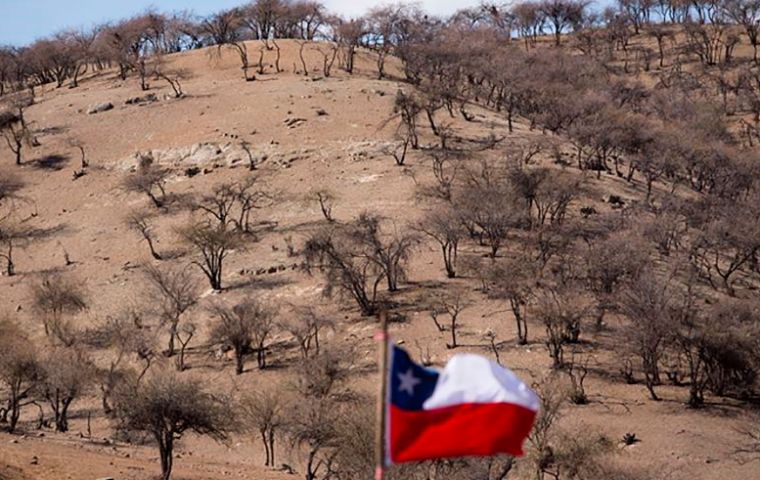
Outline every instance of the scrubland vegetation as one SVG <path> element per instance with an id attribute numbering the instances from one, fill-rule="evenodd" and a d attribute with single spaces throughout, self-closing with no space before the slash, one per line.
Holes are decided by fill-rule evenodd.
<path id="1" fill-rule="evenodd" d="M 7 144 L 0 159 L 0 301 L 13 285 L 28 292 L 23 306 L 0 302 L 0 425 L 9 432 L 69 431 L 71 415 L 80 408 L 107 421 L 109 435 L 120 442 L 157 445 L 163 479 L 171 478 L 176 443 L 192 433 L 222 442 L 250 438 L 264 453 L 263 466 L 294 471 L 308 480 L 369 478 L 373 470 L 373 398 L 362 378 L 376 373 L 368 337 L 348 332 L 386 310 L 417 360 L 434 365 L 455 349 L 476 350 L 508 365 L 509 356 L 526 355 L 535 367 L 519 373 L 534 384 L 544 403 L 525 457 L 439 461 L 393 469 L 391 479 L 629 479 L 680 478 L 662 458 L 635 468 L 620 462 L 621 452 L 637 442 L 633 424 L 624 436 L 564 424 L 564 414 L 609 399 L 597 388 L 635 388 L 641 402 L 676 401 L 663 416 L 694 408 L 694 423 L 725 406 L 737 420 L 731 463 L 760 462 L 760 425 L 755 412 L 760 392 L 760 68 L 758 58 L 760 3 L 754 0 L 678 1 L 623 0 L 602 10 L 583 0 L 562 0 L 482 5 L 441 20 L 409 5 L 378 7 L 359 18 L 344 19 L 309 1 L 259 0 L 200 19 L 189 13 L 149 13 L 88 29 L 65 31 L 23 47 L 0 47 L 0 131 Z M 104 77 L 117 89 L 134 84 L 147 93 L 163 86 L 176 103 L 193 97 L 184 86 L 194 73 L 175 66 L 173 54 L 203 49 L 211 72 L 221 57 L 239 60 L 241 87 L 264 88 L 265 80 L 291 76 L 319 82 L 373 78 L 391 86 L 387 116 L 370 120 L 391 132 L 380 156 L 415 185 L 415 195 L 404 218 L 391 218 L 371 209 L 349 215 L 353 199 L 318 183 L 286 192 L 269 186 L 268 159 L 245 140 L 230 140 L 245 152 L 244 171 L 202 190 L 178 191 L 175 176 L 192 180 L 200 171 L 181 171 L 145 154 L 129 172 L 118 171 L 117 193 L 131 201 L 123 219 L 138 280 L 137 300 L 106 313 L 92 307 L 101 287 L 90 286 L 64 248 L 64 263 L 29 266 L 19 252 L 58 237 L 61 228 L 40 226 L 35 183 L 45 172 L 28 169 L 46 127 L 28 113 L 58 89 L 81 89 Z M 271 275 L 289 270 L 302 282 L 318 282 L 327 301 L 319 305 L 283 295 L 274 299 L 231 279 L 229 264 L 242 255 Z M 258 262 L 263 241 L 283 233 L 290 265 L 268 267 Z M 307 226 L 269 221 L 272 207 L 297 195 L 292 207 L 314 212 Z M 82 156 L 72 180 L 102 174 L 89 160 L 86 140 L 71 137 L 66 144 Z M 415 339 L 408 326 L 433 323 L 438 344 Z M 478 338 L 463 337 L 478 310 L 489 326 Z M 236 384 L 220 386 L 216 374 L 230 371 Z M 273 381 L 263 371 L 286 370 Z M 479 307 L 488 304 L 498 311 L 487 316 Z M 422 267 L 433 273 L 419 282 Z"/>

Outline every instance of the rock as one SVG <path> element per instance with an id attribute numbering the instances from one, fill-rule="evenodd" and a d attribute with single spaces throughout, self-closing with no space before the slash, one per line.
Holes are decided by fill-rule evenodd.
<path id="1" fill-rule="evenodd" d="M 98 478 L 97 480 L 115 480 L 114 477 L 100 477 L 102 478 Z"/>
<path id="2" fill-rule="evenodd" d="M 287 127 L 293 129 L 291 128 L 295 128 L 299 126 L 303 123 L 307 122 L 307 120 L 303 118 L 287 118 L 284 122 Z"/>
<path id="3" fill-rule="evenodd" d="M 13 439 L 8 443 L 14 444 L 18 444 L 18 440 L 17 439 Z"/>
<path id="4" fill-rule="evenodd" d="M 318 116 L 327 116 L 329 115 L 325 109 L 320 108 L 316 110 L 317 117 Z"/>
<path id="5" fill-rule="evenodd" d="M 32 460 L 30 462 L 31 465 L 38 465 L 39 461 L 39 460 L 37 456 L 33 456 Z"/>
<path id="6" fill-rule="evenodd" d="M 106 102 L 104 103 L 96 104 L 89 107 L 87 111 L 88 114 L 95 114 L 104 112 L 113 109 L 114 105 L 110 102 Z"/>
<path id="7" fill-rule="evenodd" d="M 137 105 L 146 103 L 150 103 L 157 102 L 158 98 L 155 93 L 152 93 L 142 96 L 133 97 L 126 100 L 125 103 L 127 105 Z"/>

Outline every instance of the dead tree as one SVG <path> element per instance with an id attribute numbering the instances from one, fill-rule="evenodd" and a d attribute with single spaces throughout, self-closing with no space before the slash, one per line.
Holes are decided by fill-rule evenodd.
<path id="1" fill-rule="evenodd" d="M 281 328 L 291 334 L 298 344 L 301 354 L 304 359 L 309 358 L 314 355 L 319 355 L 320 351 L 320 333 L 327 329 L 334 329 L 335 325 L 334 321 L 326 316 L 318 312 L 315 308 L 309 307 L 295 310 L 293 315 L 280 322 Z"/>
<path id="2" fill-rule="evenodd" d="M 141 157 L 141 163 L 136 172 L 129 175 L 123 180 L 122 185 L 125 191 L 144 194 L 148 197 L 156 208 L 161 208 L 165 206 L 167 196 L 165 186 L 167 178 L 170 173 L 168 170 L 155 166 L 151 164 L 152 160 L 150 157 Z"/>
<path id="3" fill-rule="evenodd" d="M 64 432 L 68 431 L 68 412 L 71 405 L 76 399 L 82 397 L 90 387 L 94 375 L 94 365 L 82 350 L 71 348 L 56 348 L 45 357 L 42 364 L 44 374 L 40 386 L 40 394 L 49 404 L 54 415 L 55 431 Z"/>
<path id="4" fill-rule="evenodd" d="M 65 344 L 69 343 L 71 331 L 67 316 L 76 314 L 86 309 L 88 304 L 83 287 L 78 283 L 62 276 L 46 275 L 41 282 L 32 286 L 31 290 L 33 301 L 33 307 L 42 320 L 46 336 L 57 339 Z"/>
<path id="5" fill-rule="evenodd" d="M 155 250 L 153 228 L 150 221 L 151 215 L 148 211 L 134 211 L 127 217 L 127 224 L 129 228 L 138 233 L 139 233 L 148 246 L 152 257 L 156 260 L 161 260 L 164 258 Z"/>
<path id="6" fill-rule="evenodd" d="M 210 340 L 213 345 L 226 345 L 232 348 L 235 356 L 236 374 L 240 376 L 244 371 L 244 361 L 245 355 L 253 346 L 256 350 L 258 367 L 262 369 L 266 367 L 266 354 L 267 342 L 274 329 L 274 310 L 252 299 L 248 299 L 230 308 L 219 304 L 212 307 L 211 312 L 215 319 L 211 327 Z"/>
<path id="7" fill-rule="evenodd" d="M 22 153 L 23 147 L 31 147 L 33 144 L 33 136 L 25 119 L 24 112 L 25 107 L 19 104 L 13 111 L 0 111 L 0 130 L 9 148 L 14 155 L 16 165 L 21 165 L 22 161 Z"/>
<path id="8" fill-rule="evenodd" d="M 491 266 L 487 274 L 488 296 L 497 299 L 507 302 L 515 320 L 517 332 L 517 345 L 524 345 L 528 343 L 528 333 L 527 312 L 528 302 L 533 298 L 538 273 L 534 264 L 526 256 Z"/>
<path id="9" fill-rule="evenodd" d="M 43 373 L 35 346 L 16 325 L 7 320 L 0 320 L 0 383 L 7 392 L 7 403 L 2 418 L 8 422 L 8 431 L 14 434 L 23 408 L 34 402 L 34 394 L 41 378 Z"/>
<path id="10" fill-rule="evenodd" d="M 459 217 L 451 208 L 441 207 L 427 213 L 424 219 L 418 224 L 416 228 L 423 233 L 436 241 L 440 245 L 445 270 L 448 278 L 455 278 L 457 274 L 456 269 L 458 251 L 459 243 L 466 234 Z"/>
<path id="11" fill-rule="evenodd" d="M 211 225 L 205 222 L 191 224 L 178 231 L 186 244 L 195 249 L 198 258 L 192 262 L 199 267 L 207 278 L 212 289 L 218 291 L 222 290 L 223 269 L 225 261 L 231 252 L 242 245 L 239 233 L 233 230 L 217 225 Z"/>
<path id="12" fill-rule="evenodd" d="M 385 272 L 379 264 L 367 256 L 366 245 L 357 236 L 353 227 L 349 226 L 323 228 L 311 235 L 302 250 L 307 271 L 311 272 L 315 270 L 325 273 L 326 283 L 324 290 L 325 295 L 332 295 L 336 289 L 355 300 L 363 316 L 370 316 L 376 313 L 378 306 L 378 287 L 380 283 L 386 276 Z"/>
<path id="13" fill-rule="evenodd" d="M 128 384 L 119 389 L 115 396 L 115 411 L 118 421 L 118 429 L 127 432 L 143 432 L 151 435 L 158 445 L 159 455 L 162 473 L 161 480 L 170 480 L 174 459 L 174 446 L 184 433 L 189 431 L 219 440 L 224 440 L 232 426 L 229 411 L 229 406 L 222 402 L 219 397 L 206 392 L 199 381 L 184 377 L 170 371 L 155 372 L 155 373 L 138 385 Z"/>
<path id="14" fill-rule="evenodd" d="M 241 403 L 242 415 L 247 427 L 259 434 L 265 449 L 265 466 L 275 467 L 275 443 L 276 435 L 286 421 L 285 403 L 281 394 L 272 388 L 260 390 L 254 394 L 247 395 Z"/>
<path id="15" fill-rule="evenodd" d="M 324 218 L 329 222 L 333 222 L 335 221 L 332 215 L 332 211 L 338 195 L 326 188 L 321 188 L 312 190 L 306 194 L 303 200 L 305 205 L 310 206 L 314 204 L 318 205 Z"/>
<path id="16" fill-rule="evenodd" d="M 148 307 L 157 318 L 162 326 L 168 329 L 169 339 L 166 355 L 170 357 L 175 355 L 176 351 L 175 342 L 178 338 L 186 312 L 196 304 L 199 298 L 198 289 L 192 278 L 188 268 L 147 266 L 144 271 L 147 288 L 146 292 Z"/>

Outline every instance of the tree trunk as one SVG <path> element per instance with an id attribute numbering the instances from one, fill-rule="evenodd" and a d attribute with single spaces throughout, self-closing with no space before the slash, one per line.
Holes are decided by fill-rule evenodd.
<path id="1" fill-rule="evenodd" d="M 170 330 L 170 336 L 168 344 L 167 352 L 167 356 L 170 357 L 174 356 L 176 348 L 175 347 L 175 339 L 177 326 L 177 323 L 174 323 L 174 324 Z"/>
<path id="2" fill-rule="evenodd" d="M 170 480 L 173 460 L 173 434 L 166 432 L 167 433 L 158 434 L 159 438 L 159 451 L 162 474 L 162 480 Z"/>
<path id="3" fill-rule="evenodd" d="M 270 426 L 269 431 L 268 437 L 270 457 L 270 464 L 272 467 L 276 467 L 275 458 L 275 449 L 274 444 L 275 446 L 274 428 Z"/>
<path id="4" fill-rule="evenodd" d="M 147 241 L 152 257 L 156 260 L 162 260 L 161 254 L 160 256 L 155 249 L 154 244 L 150 235 L 145 235 L 146 243 Z"/>
<path id="5" fill-rule="evenodd" d="M 456 247 L 451 243 L 446 243 L 442 245 L 443 256 L 445 267 L 446 272 L 448 278 L 456 278 L 456 273 L 454 265 L 454 261 L 456 254 Z"/>
<path id="6" fill-rule="evenodd" d="M 61 402 L 60 407 L 56 413 L 55 418 L 55 428 L 57 432 L 68 432 L 68 422 L 67 417 L 68 409 L 72 399 L 66 399 Z"/>
<path id="7" fill-rule="evenodd" d="M 243 350 L 241 349 L 236 349 L 235 351 L 236 369 L 236 373 L 237 375 L 241 375 L 244 371 L 244 357 Z"/>
<path id="8" fill-rule="evenodd" d="M 261 428 L 260 431 L 262 441 L 264 445 L 265 451 L 265 466 L 275 466 L 271 462 L 270 446 L 268 440 L 266 433 L 266 429 Z"/>
<path id="9" fill-rule="evenodd" d="M 450 328 L 451 332 L 452 343 L 448 346 L 451 350 L 457 347 L 456 331 L 456 319 L 452 317 Z"/>
<path id="10" fill-rule="evenodd" d="M 11 398 L 10 412 L 9 429 L 9 433 L 14 433 L 20 416 L 20 400 L 17 398 Z"/>
<path id="11" fill-rule="evenodd" d="M 18 138 L 15 142 L 16 144 L 16 148 L 12 150 L 15 154 L 15 164 L 17 165 L 21 165 L 22 161 L 22 143 Z"/>

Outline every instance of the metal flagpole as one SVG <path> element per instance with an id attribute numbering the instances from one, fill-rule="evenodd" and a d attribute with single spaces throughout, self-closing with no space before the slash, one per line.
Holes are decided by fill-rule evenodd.
<path id="1" fill-rule="evenodd" d="M 381 329 L 375 338 L 379 343 L 379 360 L 378 364 L 380 377 L 379 388 L 379 395 L 377 403 L 377 413 L 375 439 L 376 468 L 375 471 L 375 480 L 383 480 L 385 471 L 386 447 L 386 438 L 385 440 L 386 426 L 387 397 L 388 389 L 387 381 L 388 375 L 388 361 L 389 341 L 388 336 L 387 313 L 383 310 L 379 315 Z"/>

